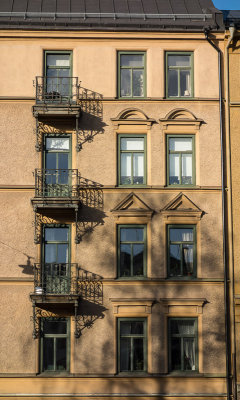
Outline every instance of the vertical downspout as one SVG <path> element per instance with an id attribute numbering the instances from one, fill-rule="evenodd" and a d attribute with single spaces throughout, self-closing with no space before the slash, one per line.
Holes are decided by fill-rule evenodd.
<path id="1" fill-rule="evenodd" d="M 221 50 L 208 38 L 209 30 L 205 29 L 204 31 L 206 39 L 209 43 L 218 53 L 218 62 L 219 84 L 219 102 L 220 124 L 220 131 L 221 153 L 221 172 L 222 204 L 222 220 L 223 238 L 222 236 L 223 244 L 223 253 L 224 275 L 224 292 L 225 314 L 225 321 L 226 343 L 226 361 L 227 383 L 227 396 L 228 400 L 230 400 L 232 396 L 232 392 L 230 395 L 231 385 L 230 381 L 231 377 L 231 368 L 229 354 L 229 336 L 228 313 L 228 275 L 226 259 L 226 246 L 225 223 L 225 198 L 224 175 L 224 165 L 223 142 L 223 109 L 222 105 L 223 101 L 222 96 L 222 77 L 221 54 Z"/>
<path id="2" fill-rule="evenodd" d="M 233 335 L 229 338 L 231 341 L 231 350 L 232 354 L 231 357 L 232 361 L 233 385 L 233 390 L 234 398 L 237 399 L 236 371 L 236 344 L 235 337 L 236 339 L 235 330 L 235 310 L 234 295 L 235 291 L 234 284 L 234 266 L 233 243 L 233 232 L 232 209 L 232 189 L 231 166 L 231 149 L 230 126 L 230 110 L 229 105 L 230 101 L 229 90 L 229 57 L 228 50 L 235 33 L 235 26 L 229 27 L 230 35 L 226 46 L 225 57 L 225 71 L 226 93 L 226 110 L 225 114 L 226 118 L 226 156 L 227 186 L 227 213 L 228 219 L 227 223 L 228 235 L 229 267 L 232 266 L 230 272 L 230 267 L 228 272 L 232 274 L 229 277 L 231 284 L 231 295 L 229 299 L 229 310 L 230 326 L 232 321 Z"/>

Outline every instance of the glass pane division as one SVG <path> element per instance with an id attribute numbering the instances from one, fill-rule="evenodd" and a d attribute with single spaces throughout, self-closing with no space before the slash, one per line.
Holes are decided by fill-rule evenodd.
<path id="1" fill-rule="evenodd" d="M 195 183 L 194 174 L 193 164 L 194 158 L 194 137 L 168 137 L 168 185 L 191 185 Z"/>
<path id="2" fill-rule="evenodd" d="M 145 176 L 145 138 L 143 137 L 137 138 L 139 137 L 121 137 L 119 145 L 120 147 L 120 185 L 132 185 L 145 184 L 146 179 Z"/>
<path id="3" fill-rule="evenodd" d="M 145 275 L 146 245 L 146 227 L 123 227 L 119 226 L 118 238 L 119 248 L 119 277 L 140 277 Z"/>
<path id="4" fill-rule="evenodd" d="M 134 53 L 124 54 L 119 53 L 119 63 L 118 67 L 119 71 L 118 70 L 119 76 L 119 96 L 124 97 L 135 98 L 133 97 L 141 98 L 145 96 L 145 53 L 139 54 Z"/>
<path id="5" fill-rule="evenodd" d="M 142 371 L 146 370 L 146 362 L 145 358 L 146 348 L 146 344 L 145 321 L 141 320 L 140 321 L 134 320 L 130 320 L 119 321 L 119 367 L 120 371 L 131 371 L 129 372 L 138 371 Z"/>
<path id="6" fill-rule="evenodd" d="M 168 97 L 181 97 L 179 98 L 192 97 L 193 95 L 193 72 L 192 63 L 193 55 L 191 54 L 188 55 L 179 53 L 180 54 L 167 54 L 166 68 L 167 70 L 167 93 L 166 93 Z"/>
<path id="7" fill-rule="evenodd" d="M 196 275 L 195 248 L 196 243 L 195 234 L 195 227 L 184 228 L 178 227 L 174 228 L 169 226 L 168 233 L 168 257 L 169 277 L 180 277 L 187 276 L 192 277 Z"/>

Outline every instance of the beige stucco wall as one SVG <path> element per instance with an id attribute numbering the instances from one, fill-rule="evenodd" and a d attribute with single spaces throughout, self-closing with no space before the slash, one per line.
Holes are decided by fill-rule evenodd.
<path id="1" fill-rule="evenodd" d="M 0 88 L 0 166 L 0 218 L 1 224 L 0 245 L 1 253 L 0 276 L 0 323 L 4 325 L 0 352 L 0 390 L 8 394 L 11 390 L 35 393 L 56 391 L 75 392 L 92 392 L 97 381 L 99 393 L 128 391 L 174 393 L 212 393 L 225 392 L 224 301 L 222 253 L 221 184 L 221 165 L 219 119 L 217 54 L 201 34 L 187 36 L 183 34 L 166 35 L 162 34 L 119 34 L 110 40 L 107 33 L 99 35 L 98 41 L 91 33 L 72 33 L 71 39 L 68 33 L 21 33 L 21 37 L 4 38 L 5 32 L 1 32 L 1 53 L 5 61 L 0 66 L 1 83 Z M 79 213 L 80 219 L 94 229 L 89 233 L 85 232 L 79 245 L 72 242 L 72 262 L 76 262 L 83 268 L 103 277 L 103 303 L 96 309 L 100 315 L 89 329 L 83 329 L 80 339 L 75 339 L 71 330 L 71 373 L 86 375 L 91 374 L 110 374 L 112 378 L 81 378 L 23 378 L 25 386 L 15 378 L 10 379 L 8 374 L 35 374 L 39 372 L 38 359 L 39 351 L 38 342 L 32 339 L 32 307 L 29 296 L 33 289 L 32 264 L 40 261 L 40 245 L 34 245 L 34 214 L 31 203 L 34 193 L 34 182 L 33 169 L 41 167 L 42 154 L 36 151 L 35 120 L 32 114 L 33 99 L 20 99 L 26 97 L 35 97 L 32 82 L 36 75 L 43 75 L 43 50 L 73 50 L 73 75 L 82 80 L 82 86 L 103 94 L 102 115 L 82 115 L 79 126 L 80 130 L 95 132 L 100 127 L 103 131 L 96 134 L 91 142 L 84 143 L 81 152 L 75 151 L 76 137 L 66 120 L 59 122 L 49 120 L 49 126 L 64 128 L 73 134 L 72 149 L 72 167 L 78 169 L 82 177 L 102 184 L 103 208 L 99 204 L 94 207 L 84 205 Z M 133 190 L 154 212 L 152 220 L 148 222 L 148 281 L 122 283 L 116 279 L 116 221 L 111 210 Z M 116 334 L 112 298 L 155 299 L 151 314 L 147 315 L 149 328 L 148 347 L 149 372 L 159 374 L 157 378 L 138 379 L 133 377 L 112 377 L 116 372 Z M 166 221 L 160 211 L 182 191 L 204 214 L 197 221 L 197 281 L 171 282 L 166 279 Z M 179 378 L 163 375 L 168 373 L 167 352 L 166 314 L 161 302 L 162 298 L 207 300 L 201 310 L 190 314 L 199 320 L 199 351 L 200 373 L 213 374 L 211 379 L 204 376 Z M 144 128 L 147 136 L 147 155 L 148 189 L 117 188 L 117 133 L 112 120 L 126 108 L 137 108 L 155 121 L 149 129 Z M 196 188 L 166 188 L 166 171 L 165 130 L 160 120 L 176 108 L 184 108 L 201 120 L 200 127 L 191 132 L 196 137 Z M 116 100 L 117 62 L 117 50 L 145 50 L 147 55 L 147 96 L 153 98 L 140 101 Z M 187 101 L 164 101 L 164 54 L 166 50 L 194 51 L 194 90 L 196 99 Z M 178 316 L 187 316 L 186 309 L 180 307 Z M 64 222 L 66 215 L 63 211 L 58 221 Z M 72 239 L 76 228 L 72 223 Z M 1 374 L 5 374 L 5 382 L 1 381 Z M 85 310 L 84 301 L 80 306 Z"/>

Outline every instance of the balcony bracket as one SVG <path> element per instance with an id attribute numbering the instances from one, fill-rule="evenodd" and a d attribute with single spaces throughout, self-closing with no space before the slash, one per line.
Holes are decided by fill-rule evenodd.
<path id="1" fill-rule="evenodd" d="M 80 336 L 81 334 L 80 328 L 79 330 L 79 325 L 78 308 L 78 301 L 75 301 L 74 308 L 74 313 L 75 325 L 75 329 L 74 336 L 77 340 Z"/>

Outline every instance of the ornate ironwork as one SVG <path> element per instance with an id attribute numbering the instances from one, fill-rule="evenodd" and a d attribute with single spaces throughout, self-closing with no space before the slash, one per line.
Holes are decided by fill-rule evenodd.
<path id="1" fill-rule="evenodd" d="M 82 299 L 90 301 L 94 303 L 95 304 L 102 304 L 103 298 L 103 290 L 102 279 L 103 279 L 100 275 L 96 274 L 95 274 L 84 269 L 80 268 L 79 270 L 78 289 Z"/>
<path id="2" fill-rule="evenodd" d="M 44 263 L 42 264 L 34 264 L 34 293 L 40 295 L 58 294 L 67 295 L 76 295 L 79 293 L 78 284 L 78 265 L 75 263 Z"/>
<path id="3" fill-rule="evenodd" d="M 79 196 L 82 203 L 83 204 L 89 207 L 98 208 L 102 209 L 103 207 L 103 185 L 96 182 L 83 177 L 79 177 Z"/>
<path id="4" fill-rule="evenodd" d="M 35 196 L 38 197 L 70 197 L 70 198 L 78 196 L 78 182 L 79 178 L 77 169 L 35 169 Z"/>
<path id="5" fill-rule="evenodd" d="M 36 103 L 57 104 L 66 104 L 64 103 L 72 104 L 76 104 L 79 97 L 79 88 L 78 77 L 55 77 L 37 76 L 35 82 L 34 80 L 34 85 L 36 89 Z"/>
<path id="6" fill-rule="evenodd" d="M 35 212 L 34 229 L 35 227 L 34 239 L 34 243 L 36 244 L 40 244 L 41 242 L 42 224 L 56 224 L 57 222 L 56 220 L 52 218 L 37 212 Z"/>
<path id="7" fill-rule="evenodd" d="M 103 95 L 94 91 L 91 90 L 83 87 L 79 87 L 79 104 L 80 104 L 83 111 L 89 114 L 91 114 L 102 118 L 103 112 L 102 99 L 103 101 Z"/>
<path id="8" fill-rule="evenodd" d="M 64 136 L 68 134 L 65 130 L 58 128 L 55 126 L 50 125 L 38 120 L 38 118 L 36 118 L 36 129 L 34 130 L 36 135 L 36 143 L 35 147 L 38 152 L 42 151 L 43 150 L 44 136 L 45 135 Z M 71 126 L 72 131 L 73 130 L 75 129 L 76 131 L 76 126 L 74 129 L 74 126 Z"/>

